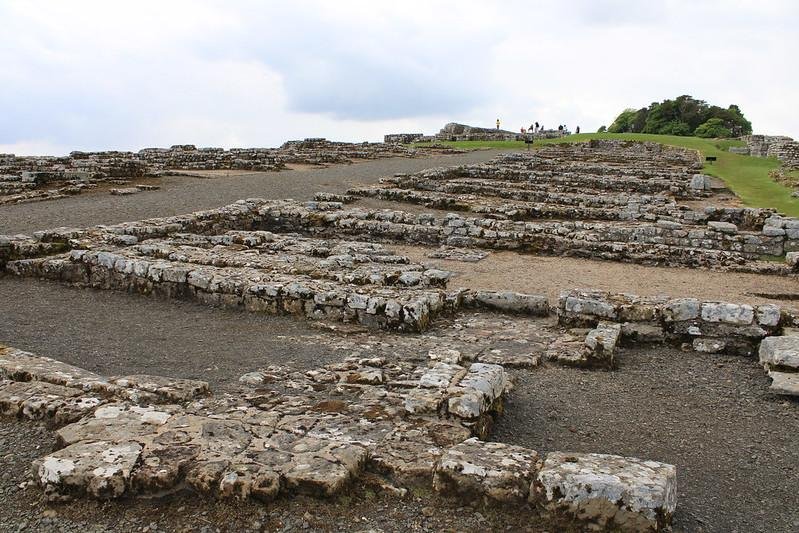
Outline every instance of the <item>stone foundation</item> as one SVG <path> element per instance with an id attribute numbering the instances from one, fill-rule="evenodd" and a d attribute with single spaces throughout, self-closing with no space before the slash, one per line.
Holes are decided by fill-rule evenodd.
<path id="1" fill-rule="evenodd" d="M 305 494 L 326 498 L 346 491 L 355 480 L 374 473 L 386 479 L 382 485 L 401 497 L 409 486 L 430 486 L 445 496 L 475 498 L 487 505 L 523 505 L 527 500 L 544 509 L 575 510 L 576 519 L 628 531 L 656 531 L 668 526 L 675 504 L 674 467 L 657 462 L 611 456 L 585 455 L 578 466 L 574 454 L 549 453 L 544 459 L 534 450 L 479 440 L 471 435 L 485 437 L 507 391 L 507 377 L 502 366 L 478 363 L 465 366 L 437 362 L 425 370 L 405 362 L 389 365 L 382 358 L 352 359 L 303 373 L 273 367 L 244 376 L 239 393 L 196 399 L 208 390 L 202 383 L 153 377 L 106 379 L 50 359 L 4 347 L 0 349 L 0 377 L 13 379 L 0 381 L 0 410 L 2 415 L 49 421 L 57 430 L 59 449 L 33 462 L 33 476 L 49 501 L 65 501 L 86 496 L 100 499 L 167 494 L 187 487 L 215 498 L 271 500 L 281 495 Z M 593 491 L 585 488 L 587 478 L 598 483 Z M 143 383 L 164 384 L 148 390 Z M 148 400 L 172 401 L 162 405 Z"/>

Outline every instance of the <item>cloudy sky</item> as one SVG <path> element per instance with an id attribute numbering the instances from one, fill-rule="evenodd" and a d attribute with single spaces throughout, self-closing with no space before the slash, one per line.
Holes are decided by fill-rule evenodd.
<path id="1" fill-rule="evenodd" d="M 655 2 L 615 0 L 522 1 L 309 1 L 201 0 L 71 1 L 0 0 L 0 152 L 62 154 L 74 149 L 129 149 L 187 143 L 205 146 L 276 146 L 289 139 L 316 137 L 354 141 L 381 141 L 383 133 L 413 131 L 433 133 L 450 120 L 490 127 L 499 116 L 505 128 L 515 130 L 536 120 L 546 126 L 566 125 L 590 131 L 610 122 L 624 107 L 638 107 L 686 93 L 718 105 L 738 104 L 758 132 L 799 136 L 799 108 L 795 95 L 799 82 L 799 3 L 794 0 L 662 0 Z"/>

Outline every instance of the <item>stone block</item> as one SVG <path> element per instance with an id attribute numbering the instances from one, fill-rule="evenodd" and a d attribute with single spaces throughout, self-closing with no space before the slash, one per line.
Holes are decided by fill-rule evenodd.
<path id="1" fill-rule="evenodd" d="M 471 438 L 445 451 L 436 466 L 433 481 L 434 489 L 444 495 L 455 496 L 469 500 L 510 504 L 520 504 L 528 499 L 530 488 L 538 470 L 540 458 L 538 452 L 525 448 L 501 443 L 480 441 L 476 438 Z"/>
<path id="2" fill-rule="evenodd" d="M 549 304 L 546 297 L 542 296 L 525 294 L 509 291 L 478 291 L 475 295 L 475 300 L 480 304 L 486 307 L 503 311 L 533 315 L 534 316 L 545 316 L 549 314 Z"/>
<path id="3" fill-rule="evenodd" d="M 709 228 L 718 232 L 728 234 L 735 234 L 739 231 L 737 225 L 727 222 L 711 221 L 707 223 Z"/>
<path id="4" fill-rule="evenodd" d="M 44 457 L 34 462 L 34 476 L 43 489 L 47 500 L 54 501 L 68 501 L 74 497 L 85 494 L 98 499 L 107 499 L 120 497 L 130 488 L 131 474 L 139 459 L 142 448 L 140 444 L 131 441 L 121 442 L 94 441 L 76 443 Z"/>
<path id="5" fill-rule="evenodd" d="M 754 310 L 752 306 L 745 304 L 740 305 L 736 304 L 717 302 L 707 302 L 702 304 L 701 309 L 701 316 L 702 320 L 713 323 L 722 323 L 736 325 L 751 325 L 754 319 Z"/>
<path id="6" fill-rule="evenodd" d="M 669 528 L 676 505 L 676 470 L 674 466 L 659 462 L 601 454 L 551 452 L 547 455 L 530 492 L 530 500 L 552 511 L 562 513 L 605 530 L 638 531 L 661 531 Z"/>
<path id="7" fill-rule="evenodd" d="M 774 336 L 764 338 L 761 342 L 758 354 L 760 363 L 767 369 L 788 369 L 799 371 L 799 336 Z"/>
<path id="8" fill-rule="evenodd" d="M 699 319 L 701 306 L 698 299 L 691 298 L 671 299 L 665 305 L 663 311 L 663 317 L 666 322 L 675 322 Z"/>
<path id="9" fill-rule="evenodd" d="M 778 394 L 799 397 L 799 372 L 784 372 L 771 371 L 767 374 L 773 380 L 769 389 Z"/>

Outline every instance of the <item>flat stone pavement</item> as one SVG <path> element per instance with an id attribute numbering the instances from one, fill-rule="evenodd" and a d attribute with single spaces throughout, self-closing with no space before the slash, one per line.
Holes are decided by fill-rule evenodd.
<path id="1" fill-rule="evenodd" d="M 353 186 L 378 183 L 379 178 L 402 172 L 416 172 L 427 168 L 484 162 L 500 154 L 499 150 L 483 150 L 468 153 L 417 158 L 394 158 L 364 161 L 348 165 L 335 165 L 327 168 L 265 172 L 242 173 L 228 177 L 198 178 L 182 176 L 168 176 L 156 181 L 161 189 L 124 196 L 112 196 L 106 189 L 57 200 L 0 206 L 0 234 L 30 233 L 34 231 L 66 226 L 83 227 L 176 215 L 223 206 L 245 198 L 259 197 L 270 199 L 294 198 L 300 200 L 311 200 L 315 192 L 331 192 L 342 193 Z"/>

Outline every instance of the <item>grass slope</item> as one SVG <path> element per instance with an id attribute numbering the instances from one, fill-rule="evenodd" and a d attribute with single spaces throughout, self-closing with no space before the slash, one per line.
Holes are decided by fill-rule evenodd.
<path id="1" fill-rule="evenodd" d="M 768 173 L 779 166 L 779 162 L 773 158 L 759 158 L 729 153 L 727 149 L 732 146 L 744 146 L 740 141 L 648 134 L 638 134 L 586 133 L 572 135 L 562 138 L 536 141 L 533 148 L 552 143 L 577 142 L 595 139 L 614 139 L 658 142 L 663 144 L 699 150 L 702 156 L 715 156 L 718 160 L 712 164 L 705 163 L 704 173 L 721 178 L 746 206 L 773 208 L 786 215 L 799 217 L 799 199 L 791 196 L 792 190 L 773 180 Z M 510 149 L 527 149 L 523 141 L 498 141 L 492 142 L 464 141 L 444 143 L 460 148 L 470 149 L 481 148 Z"/>

